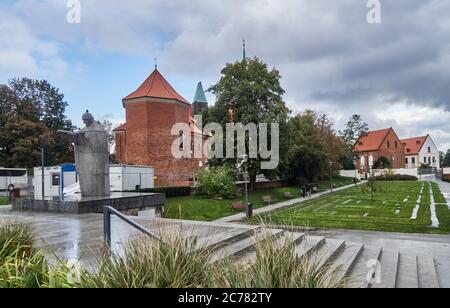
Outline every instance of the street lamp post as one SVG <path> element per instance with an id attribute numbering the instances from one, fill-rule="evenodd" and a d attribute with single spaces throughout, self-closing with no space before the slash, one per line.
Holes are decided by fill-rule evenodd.
<path id="1" fill-rule="evenodd" d="M 44 175 L 45 169 L 45 150 L 43 144 L 41 147 L 41 184 L 42 200 L 45 200 L 45 173 Z"/>
<path id="2" fill-rule="evenodd" d="M 243 165 L 244 169 L 244 179 L 245 193 L 245 197 L 246 215 L 249 220 L 252 217 L 251 205 L 249 202 L 248 189 L 248 174 L 247 169 L 248 157 L 247 155 L 243 155 L 241 165 Z"/>
<path id="3" fill-rule="evenodd" d="M 332 173 L 333 162 L 331 161 L 329 162 L 330 168 L 330 181 L 331 193 L 333 193 L 333 171 Z"/>

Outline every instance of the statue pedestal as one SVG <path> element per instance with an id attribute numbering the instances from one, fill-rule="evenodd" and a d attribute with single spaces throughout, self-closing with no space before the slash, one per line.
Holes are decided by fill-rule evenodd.
<path id="1" fill-rule="evenodd" d="M 50 198 L 45 200 L 23 199 L 17 199 L 13 202 L 12 211 L 29 211 L 38 212 L 61 213 L 73 214 L 102 213 L 105 206 L 110 206 L 122 213 L 126 215 L 137 216 L 139 212 L 154 209 L 157 217 L 163 217 L 164 207 L 166 199 L 164 194 L 150 194 L 128 193 L 113 193 L 108 197 L 83 198 L 76 196 L 66 196 L 63 201 L 58 198 Z"/>

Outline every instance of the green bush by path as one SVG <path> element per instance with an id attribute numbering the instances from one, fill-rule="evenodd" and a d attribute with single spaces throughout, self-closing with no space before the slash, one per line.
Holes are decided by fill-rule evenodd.
<path id="1" fill-rule="evenodd" d="M 227 166 L 218 166 L 220 167 L 205 168 L 198 174 L 197 179 L 197 186 L 198 184 L 197 193 L 200 195 L 206 197 L 221 197 L 227 199 L 233 199 L 236 195 L 237 191 L 235 181 L 235 175 L 233 169 Z"/>
<path id="2" fill-rule="evenodd" d="M 300 226 L 305 227 L 350 229 L 395 232 L 418 233 L 448 233 L 445 224 L 445 209 L 439 206 L 438 215 L 444 222 L 440 228 L 431 228 L 431 217 L 429 184 L 421 182 L 381 182 L 376 185 L 382 186 L 380 191 L 375 193 L 373 203 L 371 200 L 371 196 L 362 192 L 360 187 L 348 189 L 342 192 L 312 200 L 292 207 L 255 218 L 255 223 L 261 219 L 266 223 Z M 423 193 L 417 219 L 411 220 L 413 211 L 416 205 L 422 185 L 424 185 Z"/>
<path id="3" fill-rule="evenodd" d="M 373 178 L 377 181 L 417 181 L 419 180 L 417 177 L 408 175 L 380 175 L 382 176 L 377 176 Z"/>

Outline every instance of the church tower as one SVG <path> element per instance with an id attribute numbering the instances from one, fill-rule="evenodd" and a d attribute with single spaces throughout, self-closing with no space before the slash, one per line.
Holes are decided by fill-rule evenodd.
<path id="1" fill-rule="evenodd" d="M 153 72 L 138 89 L 123 99 L 126 116 L 126 123 L 115 130 L 116 138 L 116 153 L 119 163 L 123 164 L 152 166 L 155 170 L 155 183 L 156 187 L 167 186 L 187 186 L 192 185 L 193 174 L 201 168 L 200 159 L 187 158 L 177 159 L 172 156 L 171 150 L 173 142 L 180 136 L 172 136 L 171 131 L 174 124 L 185 123 L 191 127 L 193 136 L 197 133 L 193 124 L 192 105 L 178 93 L 160 73 L 156 67 Z M 202 91 L 203 97 L 199 96 L 199 101 L 207 101 Z"/>
<path id="2" fill-rule="evenodd" d="M 203 86 L 201 82 L 199 82 L 196 91 L 195 96 L 193 102 L 193 113 L 194 115 L 201 114 L 203 110 L 208 108 L 208 104 L 203 87 Z"/>

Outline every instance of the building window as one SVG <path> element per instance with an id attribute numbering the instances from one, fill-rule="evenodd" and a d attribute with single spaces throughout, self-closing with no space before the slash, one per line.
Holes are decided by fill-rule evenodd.
<path id="1" fill-rule="evenodd" d="M 390 141 L 388 141 L 387 144 L 387 148 L 390 148 Z"/>
<path id="2" fill-rule="evenodd" d="M 408 165 L 409 163 L 409 159 L 407 158 L 405 158 L 405 164 Z"/>
<path id="3" fill-rule="evenodd" d="M 431 147 L 428 147 L 428 153 L 431 153 Z"/>
<path id="4" fill-rule="evenodd" d="M 396 150 L 398 147 L 398 143 L 399 142 L 395 141 L 395 146 Z"/>
<path id="5" fill-rule="evenodd" d="M 433 157 L 433 163 L 436 163 L 436 157 Z"/>
<path id="6" fill-rule="evenodd" d="M 54 187 L 60 186 L 60 174 L 58 173 L 53 173 L 52 175 L 51 173 L 52 185 L 52 186 L 56 186 Z"/>
<path id="7" fill-rule="evenodd" d="M 414 156 L 412 159 L 412 164 L 415 164 L 416 162 L 416 160 Z"/>
<path id="8" fill-rule="evenodd" d="M 424 157 L 424 162 L 426 165 L 427 161 L 427 157 Z"/>
<path id="9" fill-rule="evenodd" d="M 431 157 L 428 157 L 428 163 L 431 164 Z"/>

